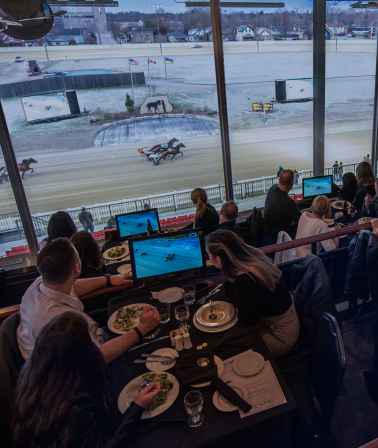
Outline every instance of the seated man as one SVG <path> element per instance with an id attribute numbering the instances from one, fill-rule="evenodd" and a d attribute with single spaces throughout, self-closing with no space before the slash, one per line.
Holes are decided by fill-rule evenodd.
<path id="1" fill-rule="evenodd" d="M 157 310 L 151 306 L 144 309 L 140 316 L 140 322 L 134 329 L 119 337 L 111 340 L 107 336 L 90 317 L 83 312 L 84 306 L 78 297 L 105 286 L 109 283 L 114 286 L 128 285 L 132 282 L 119 275 L 78 280 L 81 270 L 81 263 L 77 251 L 69 240 L 64 238 L 59 238 L 52 241 L 41 250 L 37 257 L 37 269 L 41 275 L 28 289 L 22 299 L 20 307 L 20 324 L 17 330 L 17 341 L 21 352 L 24 359 L 28 359 L 33 350 L 36 339 L 42 327 L 55 317 L 66 311 L 73 311 L 83 316 L 88 324 L 88 330 L 92 340 L 100 349 L 107 363 L 111 362 L 122 354 L 148 332 L 156 327 L 160 321 Z"/>
<path id="2" fill-rule="evenodd" d="M 294 185 L 294 172 L 291 170 L 284 170 L 280 175 L 278 185 L 273 185 L 269 190 L 266 198 L 264 210 L 264 223 L 274 243 L 276 243 L 279 231 L 284 231 L 289 234 L 292 239 L 294 239 L 296 234 L 298 222 L 301 216 L 301 214 L 294 201 L 287 195 Z"/>
<path id="3" fill-rule="evenodd" d="M 219 214 L 219 225 L 216 229 L 222 229 L 229 230 L 233 232 L 240 237 L 240 228 L 236 221 L 238 214 L 238 208 L 236 204 L 232 201 L 227 201 L 222 207 Z"/>

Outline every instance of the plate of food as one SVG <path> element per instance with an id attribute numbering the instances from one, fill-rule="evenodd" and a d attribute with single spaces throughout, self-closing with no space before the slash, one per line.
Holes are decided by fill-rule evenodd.
<path id="1" fill-rule="evenodd" d="M 223 362 L 218 356 L 214 355 L 214 362 L 217 366 L 217 371 L 218 377 L 222 377 L 220 376 L 222 375 L 224 370 L 224 366 Z M 195 388 L 199 387 L 203 387 L 207 386 L 211 384 L 211 380 L 207 382 L 198 384 L 194 384 L 190 386 L 192 387 L 196 387 Z"/>
<path id="2" fill-rule="evenodd" d="M 179 392 L 179 384 L 176 378 L 169 373 L 162 373 L 158 374 L 155 372 L 149 372 L 139 376 L 127 384 L 119 396 L 118 401 L 118 407 L 122 415 L 128 408 L 137 395 L 145 386 L 141 386 L 137 380 L 142 379 L 148 383 L 155 382 L 159 382 L 161 386 L 161 390 L 158 395 L 156 402 L 143 412 L 141 419 L 148 419 L 156 416 L 162 413 L 166 410 L 173 404 L 177 397 Z"/>
<path id="3" fill-rule="evenodd" d="M 376 218 L 368 217 L 363 217 L 359 219 L 358 218 L 357 224 L 363 224 Z"/>
<path id="4" fill-rule="evenodd" d="M 216 408 L 221 411 L 226 412 L 231 412 L 238 409 L 238 407 L 232 404 L 222 396 L 219 392 L 215 392 L 213 396 L 213 403 Z M 229 385 L 238 395 L 246 401 L 248 400 L 249 392 L 244 384 L 236 380 L 232 380 Z"/>
<path id="5" fill-rule="evenodd" d="M 126 275 L 131 276 L 132 274 L 132 269 L 130 264 L 124 264 L 126 265 L 122 265 L 117 268 L 117 272 L 122 275 Z"/>
<path id="6" fill-rule="evenodd" d="M 212 327 L 218 327 L 226 324 L 231 321 L 235 314 L 235 309 L 233 305 L 227 302 L 221 301 L 212 302 L 213 313 L 218 317 L 215 319 L 210 319 L 211 311 L 211 307 L 209 302 L 198 309 L 195 315 L 199 323 L 205 326 Z"/>
<path id="7" fill-rule="evenodd" d="M 331 225 L 334 224 L 335 219 L 323 219 L 323 220 L 327 225 Z"/>
<path id="8" fill-rule="evenodd" d="M 349 209 L 351 207 L 351 203 L 347 201 L 342 200 L 338 200 L 338 201 L 331 202 L 331 206 L 336 209 L 341 210 L 345 208 Z"/>
<path id="9" fill-rule="evenodd" d="M 129 248 L 124 246 L 117 246 L 106 250 L 103 254 L 103 258 L 107 260 L 115 260 L 120 259 L 128 255 L 129 253 Z"/>
<path id="10" fill-rule="evenodd" d="M 108 328 L 114 333 L 119 334 L 123 334 L 130 330 L 139 323 L 139 317 L 144 308 L 152 305 L 150 305 L 143 303 L 137 303 L 120 308 L 112 314 L 108 320 Z"/>

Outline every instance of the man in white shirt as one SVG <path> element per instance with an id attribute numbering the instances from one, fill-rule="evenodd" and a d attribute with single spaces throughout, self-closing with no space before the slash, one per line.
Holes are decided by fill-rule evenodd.
<path id="1" fill-rule="evenodd" d="M 84 317 L 88 323 L 88 330 L 93 341 L 100 349 L 107 363 L 112 361 L 122 354 L 148 332 L 156 327 L 160 323 L 159 315 L 156 309 L 152 307 L 146 307 L 141 314 L 138 326 L 120 337 L 105 342 L 103 332 L 93 320 L 83 312 L 84 307 L 79 297 L 108 284 L 119 286 L 129 284 L 133 282 L 120 275 L 87 279 L 78 279 L 81 269 L 80 259 L 76 250 L 69 240 L 64 238 L 58 238 L 46 245 L 37 256 L 37 268 L 41 275 L 28 289 L 22 299 L 20 309 L 20 324 L 17 331 L 17 339 L 20 350 L 25 360 L 31 355 L 35 341 L 42 327 L 54 317 L 61 314 L 65 311 L 71 311 L 76 312 Z"/>

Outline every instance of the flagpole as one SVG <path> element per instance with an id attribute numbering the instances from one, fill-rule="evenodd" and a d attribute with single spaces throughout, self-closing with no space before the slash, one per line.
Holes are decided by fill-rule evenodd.
<path id="1" fill-rule="evenodd" d="M 150 76 L 150 61 L 148 56 L 148 73 L 149 83 L 150 93 L 150 97 L 152 97 L 151 85 Z"/>
<path id="2" fill-rule="evenodd" d="M 131 61 L 129 57 L 129 69 L 131 81 L 132 90 L 132 94 L 134 103 L 135 103 L 134 93 L 134 89 L 132 76 L 131 69 Z"/>
<path id="3" fill-rule="evenodd" d="M 167 65 L 166 60 L 164 57 L 165 71 L 166 77 L 168 89 L 168 101 L 170 101 L 169 83 L 167 73 Z"/>

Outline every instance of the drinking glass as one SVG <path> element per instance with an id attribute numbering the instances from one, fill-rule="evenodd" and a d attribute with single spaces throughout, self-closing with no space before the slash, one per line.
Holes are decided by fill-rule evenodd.
<path id="1" fill-rule="evenodd" d="M 203 406 L 203 398 L 201 393 L 197 390 L 193 390 L 186 394 L 184 398 L 184 405 L 187 412 L 190 416 L 188 420 L 189 426 L 194 427 L 200 426 L 204 422 L 204 417 L 201 413 Z"/>
<path id="2" fill-rule="evenodd" d="M 183 292 L 183 300 L 185 305 L 191 305 L 195 303 L 196 288 L 192 285 L 186 285 L 188 286 L 183 286 L 182 290 Z"/>
<path id="3" fill-rule="evenodd" d="M 170 319 L 170 304 L 168 303 L 159 303 L 155 306 L 158 311 L 160 318 L 160 323 L 164 324 L 167 323 Z"/>
<path id="4" fill-rule="evenodd" d="M 174 311 L 175 317 L 176 319 L 179 324 L 179 328 L 190 328 L 187 324 L 188 321 L 190 316 L 190 312 L 189 309 L 187 305 L 181 305 L 176 307 Z"/>

